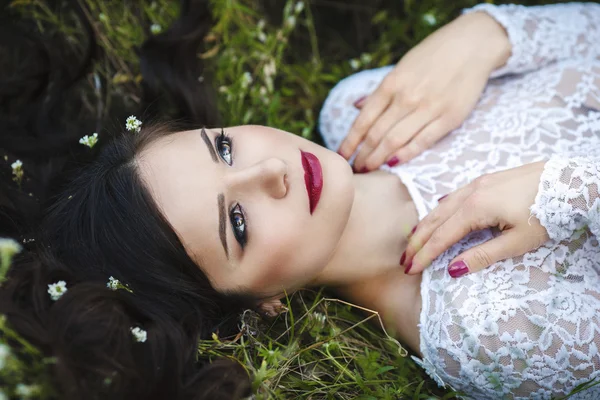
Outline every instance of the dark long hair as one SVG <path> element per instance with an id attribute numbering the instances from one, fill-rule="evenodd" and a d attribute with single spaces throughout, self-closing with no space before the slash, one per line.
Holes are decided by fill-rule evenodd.
<path id="1" fill-rule="evenodd" d="M 8 73 L 0 85 L 0 147 L 6 155 L 0 176 L 0 235 L 13 237 L 26 243 L 26 249 L 15 261 L 9 273 L 9 279 L 0 289 L 0 313 L 5 314 L 12 328 L 57 361 L 50 368 L 59 394 L 66 398 L 215 399 L 235 399 L 249 395 L 249 376 L 239 364 L 222 360 L 209 364 L 197 361 L 197 341 L 216 331 L 226 332 L 236 326 L 236 317 L 241 310 L 253 304 L 253 299 L 237 293 L 222 294 L 214 290 L 199 266 L 189 257 L 177 235 L 158 209 L 138 173 L 135 157 L 153 141 L 180 129 L 172 125 L 144 123 L 140 133 L 122 132 L 92 156 L 77 142 L 87 122 L 80 110 L 66 112 L 63 107 L 88 69 L 97 50 L 91 29 L 78 2 L 73 4 L 89 37 L 87 50 L 78 62 L 52 62 L 61 44 L 38 36 L 23 22 L 0 24 L 11 27 L 4 38 L 20 38 L 0 43 L 0 51 L 13 57 L 13 73 Z M 182 0 L 180 17 L 166 33 L 151 38 L 139 49 L 144 79 L 145 108 L 148 114 L 158 104 L 170 104 L 173 115 L 193 124 L 214 124 L 218 119 L 208 85 L 196 81 L 203 68 L 194 54 L 211 23 L 206 2 L 199 0 Z M 27 178 L 19 189 L 11 178 L 8 164 L 17 157 L 22 159 Z M 47 293 L 49 285 L 60 280 L 66 281 L 67 292 L 56 302 Z M 136 326 L 148 332 L 144 343 L 135 342 L 131 331 Z M 110 276 L 129 288 L 114 291 L 106 286 Z M 27 56 L 19 59 L 15 44 L 28 48 Z M 72 163 L 79 167 L 75 176 L 71 172 Z M 173 54 L 179 57 L 176 65 L 171 64 Z"/>

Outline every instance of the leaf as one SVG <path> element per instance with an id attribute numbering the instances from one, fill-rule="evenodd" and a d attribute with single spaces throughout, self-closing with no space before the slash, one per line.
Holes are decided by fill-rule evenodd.
<path id="1" fill-rule="evenodd" d="M 376 372 L 375 371 L 376 375 L 380 375 L 391 370 L 393 370 L 396 368 L 393 366 L 386 366 L 379 368 Z"/>

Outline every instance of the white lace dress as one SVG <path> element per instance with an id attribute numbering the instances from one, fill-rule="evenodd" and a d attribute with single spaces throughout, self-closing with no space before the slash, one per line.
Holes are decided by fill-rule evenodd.
<path id="1" fill-rule="evenodd" d="M 538 249 L 522 256 L 498 262 L 481 272 L 454 279 L 447 274 L 448 262 L 466 249 L 498 235 L 497 230 L 484 230 L 470 234 L 439 257 L 424 271 L 421 288 L 420 349 L 424 358 L 418 361 L 439 384 L 446 384 L 472 398 L 483 399 L 549 398 L 569 394 L 575 386 L 600 376 L 600 201 L 598 191 L 600 183 L 600 4 L 574 3 L 536 7 L 481 5 L 465 11 L 481 10 L 487 12 L 506 28 L 512 45 L 512 55 L 505 66 L 495 71 L 475 109 L 461 126 L 431 148 L 405 165 L 381 168 L 396 174 L 408 188 L 421 219 L 437 205 L 437 199 L 482 175 L 542 160 L 547 160 L 536 200 L 531 210 L 548 230 L 551 240 Z M 342 81 L 332 90 L 325 103 L 320 118 L 320 129 L 329 148 L 336 150 L 359 112 L 351 104 L 375 89 L 392 66 L 358 73 Z M 572 398 L 600 399 L 600 385 L 578 394 Z"/>

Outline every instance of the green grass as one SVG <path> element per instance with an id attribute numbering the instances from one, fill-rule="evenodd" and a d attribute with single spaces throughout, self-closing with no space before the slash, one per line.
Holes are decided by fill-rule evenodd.
<path id="1" fill-rule="evenodd" d="M 400 0 L 321 0 L 305 1 L 303 9 L 294 0 L 212 0 L 212 7 L 216 22 L 212 31 L 206 38 L 206 50 L 201 54 L 218 95 L 218 102 L 225 126 L 250 123 L 274 126 L 319 141 L 316 131 L 318 111 L 330 88 L 339 80 L 357 70 L 387 65 L 396 61 L 404 52 L 438 27 L 454 18 L 462 8 L 474 5 L 476 1 Z M 305 290 L 292 295 L 287 300 L 290 311 L 272 320 L 262 318 L 250 310 L 243 314 L 241 333 L 235 337 L 215 337 L 199 344 L 199 355 L 206 358 L 227 357 L 237 360 L 251 373 L 257 399 L 447 399 L 454 395 L 438 388 L 410 358 L 398 343 L 384 332 L 378 314 L 335 299 L 325 292 Z M 164 0 L 131 2 L 116 0 L 82 0 L 86 5 L 102 50 L 82 96 L 89 109 L 99 120 L 111 121 L 111 104 L 117 101 L 134 112 L 140 103 L 141 75 L 135 50 L 152 31 L 165 30 L 178 14 L 178 1 Z M 66 35 L 75 52 L 83 48 L 77 23 L 66 8 L 50 8 L 44 0 L 13 0 L 12 7 L 27 18 L 34 18 L 43 32 Z M 25 381 L 40 385 L 39 398 L 45 398 L 52 392 L 40 370 L 25 370 L 28 366 L 15 364 L 13 376 L 1 378 L 9 382 L 8 391 L 13 394 L 15 384 Z M 98 80 L 105 82 L 99 105 L 86 99 L 98 91 Z M 2 324 L 5 333 L 10 329 Z"/>

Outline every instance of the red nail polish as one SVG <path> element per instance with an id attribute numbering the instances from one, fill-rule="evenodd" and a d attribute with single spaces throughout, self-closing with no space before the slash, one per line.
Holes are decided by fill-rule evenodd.
<path id="1" fill-rule="evenodd" d="M 370 171 L 366 168 L 368 167 L 364 167 L 358 172 L 361 173 L 366 173 Z"/>
<path id="2" fill-rule="evenodd" d="M 393 157 L 387 161 L 387 165 L 390 167 L 393 167 L 397 165 L 400 161 L 397 156 L 395 156 Z"/>
<path id="3" fill-rule="evenodd" d="M 417 228 L 417 225 L 415 225 L 412 229 L 410 233 L 411 235 L 415 233 Z"/>
<path id="4" fill-rule="evenodd" d="M 408 274 L 408 273 L 412 267 L 413 263 L 411 262 L 413 261 L 409 262 L 405 269 L 404 273 L 407 274 Z"/>
<path id="5" fill-rule="evenodd" d="M 448 196 L 449 195 L 445 195 L 441 197 L 438 199 L 438 202 L 440 202 Z"/>
<path id="6" fill-rule="evenodd" d="M 353 106 L 360 109 L 363 105 L 365 101 L 367 96 L 362 96 L 353 103 Z"/>
<path id="7" fill-rule="evenodd" d="M 449 266 L 448 271 L 451 277 L 456 278 L 460 277 L 468 273 L 469 269 L 465 261 L 461 260 L 454 263 Z"/>
<path id="8" fill-rule="evenodd" d="M 402 254 L 400 261 L 400 264 L 403 265 L 406 257 L 406 253 L 405 250 Z"/>

